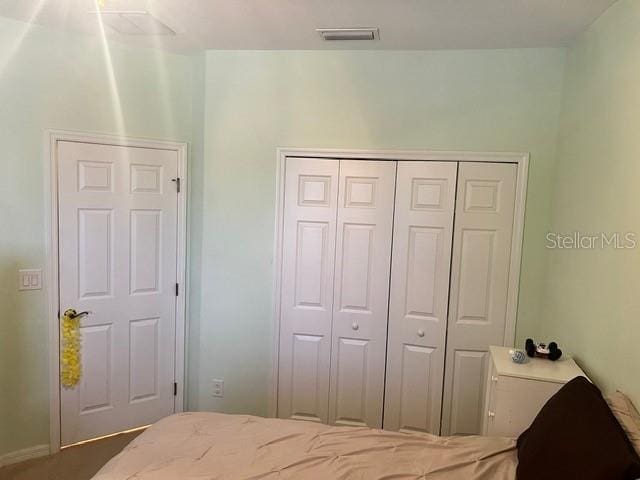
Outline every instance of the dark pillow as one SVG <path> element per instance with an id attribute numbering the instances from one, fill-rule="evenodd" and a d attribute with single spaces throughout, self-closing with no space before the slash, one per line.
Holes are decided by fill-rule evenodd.
<path id="1" fill-rule="evenodd" d="M 566 384 L 546 403 L 529 428 L 519 436 L 517 443 L 518 453 L 517 480 L 559 479 L 568 480 L 635 480 L 640 478 L 640 459 L 597 387 L 583 377 L 577 377 Z"/>

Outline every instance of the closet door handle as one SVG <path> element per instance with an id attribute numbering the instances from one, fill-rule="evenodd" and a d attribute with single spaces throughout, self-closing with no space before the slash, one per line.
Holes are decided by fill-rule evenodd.
<path id="1" fill-rule="evenodd" d="M 355 331 L 359 330 L 359 324 L 357 322 L 353 322 L 352 325 L 352 329 Z"/>
<path id="2" fill-rule="evenodd" d="M 425 334 L 424 330 L 420 329 L 417 332 L 418 337 L 422 337 L 421 338 L 425 336 Z"/>

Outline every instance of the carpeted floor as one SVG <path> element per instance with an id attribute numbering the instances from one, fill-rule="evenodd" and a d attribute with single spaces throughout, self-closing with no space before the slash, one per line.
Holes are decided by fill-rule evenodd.
<path id="1" fill-rule="evenodd" d="M 119 435 L 68 448 L 57 454 L 7 466 L 0 468 L 0 480 L 88 480 L 97 473 L 99 469 L 118 453 L 141 432 L 139 431 Z"/>

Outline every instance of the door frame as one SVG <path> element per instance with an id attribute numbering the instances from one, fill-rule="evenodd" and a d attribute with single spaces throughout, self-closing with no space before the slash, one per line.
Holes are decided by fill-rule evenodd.
<path id="1" fill-rule="evenodd" d="M 62 141 L 117 146 L 145 148 L 176 151 L 178 159 L 178 174 L 181 179 L 181 193 L 178 197 L 177 220 L 177 276 L 176 281 L 180 287 L 176 302 L 175 381 L 178 385 L 174 403 L 174 412 L 184 411 L 186 314 L 188 294 L 187 273 L 188 258 L 187 247 L 187 211 L 189 179 L 188 174 L 188 143 L 138 138 L 106 134 L 49 129 L 45 131 L 44 148 L 45 235 L 46 259 L 44 286 L 47 299 L 47 309 L 46 316 L 49 327 L 49 407 L 50 453 L 59 452 L 61 444 L 61 413 L 59 356 L 60 352 L 59 303 L 58 171 L 57 142 Z"/>
<path id="2" fill-rule="evenodd" d="M 509 285 L 507 302 L 504 346 L 514 346 L 515 338 L 523 238 L 529 162 L 531 154 L 519 152 L 484 152 L 462 151 L 345 149 L 326 149 L 282 147 L 277 149 L 276 199 L 275 210 L 275 225 L 273 263 L 273 295 L 272 362 L 270 372 L 268 403 L 268 416 L 277 417 L 277 403 L 278 379 L 282 261 L 283 255 L 282 250 L 284 223 L 284 190 L 286 161 L 287 157 L 318 159 L 378 160 L 397 161 L 446 161 L 465 162 L 510 163 L 517 165 L 516 194 L 511 248 L 512 252 L 509 271 Z"/>

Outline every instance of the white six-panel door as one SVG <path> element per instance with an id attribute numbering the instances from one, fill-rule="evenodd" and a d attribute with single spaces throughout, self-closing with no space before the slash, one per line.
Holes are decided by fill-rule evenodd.
<path id="1" fill-rule="evenodd" d="M 398 162 L 390 297 L 384 423 L 384 429 L 420 431 L 439 434 L 440 428 L 450 270 L 451 245 L 456 188 L 457 162 Z"/>
<path id="2" fill-rule="evenodd" d="M 82 373 L 80 384 L 74 388 L 61 388 L 61 444 L 65 445 L 148 424 L 174 412 L 174 368 L 175 346 L 177 242 L 177 197 L 175 184 L 170 180 L 177 176 L 178 160 L 175 151 L 67 142 L 58 142 L 60 308 L 91 312 L 81 323 L 81 351 Z"/>
<path id="3" fill-rule="evenodd" d="M 452 264 L 442 427 L 442 435 L 479 434 L 481 430 L 488 352 L 489 345 L 502 345 L 505 339 L 506 310 L 509 280 L 517 169 L 515 164 L 461 162 L 459 166 Z"/>
<path id="4" fill-rule="evenodd" d="M 329 380 L 336 226 L 339 161 L 288 158 L 285 181 L 285 215 L 284 219 L 280 340 L 279 350 L 278 417 L 302 419 L 328 423 Z"/>
<path id="5" fill-rule="evenodd" d="M 329 405 L 329 423 L 343 425 L 367 425 L 373 427 L 382 427 L 382 420 L 391 246 L 396 168 L 396 162 L 341 160 L 340 164 L 333 320 L 330 400 Z"/>

